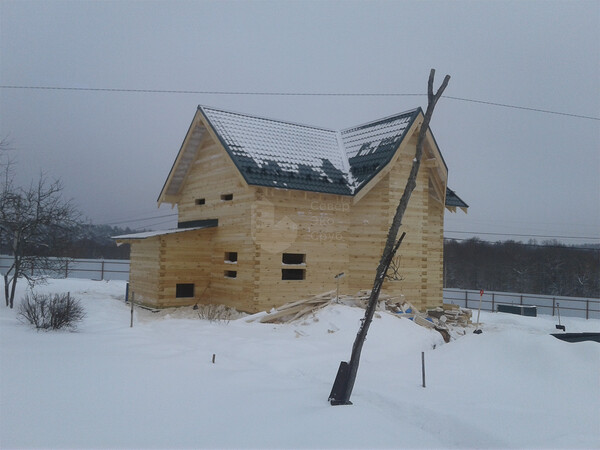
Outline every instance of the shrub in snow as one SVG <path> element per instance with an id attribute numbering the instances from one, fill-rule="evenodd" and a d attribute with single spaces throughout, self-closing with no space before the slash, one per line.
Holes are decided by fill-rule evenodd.
<path id="1" fill-rule="evenodd" d="M 79 301 L 71 297 L 69 293 L 53 294 L 41 294 L 34 293 L 27 294 L 21 302 L 19 308 L 18 317 L 34 326 L 38 329 L 60 329 L 65 327 L 74 329 L 77 325 L 85 316 L 85 312 Z"/>
<path id="2" fill-rule="evenodd" d="M 240 315 L 235 309 L 226 307 L 225 305 L 209 304 L 204 305 L 197 305 L 197 309 L 198 315 L 200 319 L 207 320 L 211 322 L 220 322 L 229 323 L 230 320 L 239 317 Z"/>

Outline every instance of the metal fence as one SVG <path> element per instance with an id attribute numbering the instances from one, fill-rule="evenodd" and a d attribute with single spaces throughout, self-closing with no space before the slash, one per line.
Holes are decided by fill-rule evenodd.
<path id="1" fill-rule="evenodd" d="M 555 296 L 499 292 L 493 292 L 484 292 L 481 298 L 482 305 L 481 309 L 485 311 L 497 311 L 497 304 L 521 305 L 536 306 L 539 314 L 556 315 L 559 307 L 561 315 L 575 317 L 581 317 L 587 319 L 600 319 L 600 299 L 596 298 L 590 298 Z M 480 295 L 480 291 L 446 288 L 443 292 L 444 303 L 452 303 L 466 308 L 475 309 L 479 308 Z"/>
<path id="2" fill-rule="evenodd" d="M 589 298 L 554 296 L 500 292 L 485 292 L 481 297 L 483 311 L 496 311 L 498 304 L 521 305 L 529 305 L 536 306 L 539 314 L 556 315 L 559 305 L 561 314 L 565 316 L 580 317 L 588 319 L 600 319 L 600 298 Z M 128 280 L 130 260 L 78 259 L 73 259 L 66 266 L 60 275 L 66 278 L 78 278 L 102 280 Z M 473 309 L 479 308 L 480 291 L 449 288 L 444 288 L 443 293 L 444 303 L 450 303 Z M 10 265 L 11 256 L 0 255 L 0 273 L 4 273 Z"/>
<path id="3" fill-rule="evenodd" d="M 60 274 L 53 273 L 52 276 L 62 276 L 66 278 L 78 278 L 102 280 L 128 280 L 129 276 L 129 260 L 80 259 L 73 259 L 66 264 Z M 12 257 L 4 255 L 0 255 L 0 273 L 4 274 L 6 270 L 10 267 Z"/>

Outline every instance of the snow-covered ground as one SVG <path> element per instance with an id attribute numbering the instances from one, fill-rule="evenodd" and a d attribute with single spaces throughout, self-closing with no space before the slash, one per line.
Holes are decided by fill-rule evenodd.
<path id="1" fill-rule="evenodd" d="M 407 448 L 600 448 L 600 344 L 592 342 L 569 344 L 554 338 L 556 320 L 548 316 L 532 318 L 496 313 L 481 313 L 483 333 L 475 336 L 471 330 L 446 345 L 439 334 L 383 312 L 373 322 L 364 348 L 351 406 L 330 406 L 327 400 L 340 360 L 347 360 L 364 311 L 341 305 L 327 307 L 315 317 L 300 323 L 277 325 L 250 323 L 243 319 L 218 324 L 199 320 L 190 309 L 158 313 L 136 310 L 134 327 L 130 329 L 130 311 L 124 301 L 125 281 L 53 280 L 38 290 L 48 292 L 69 292 L 82 301 L 88 315 L 77 331 L 38 332 L 17 320 L 15 311 L 0 305 L 0 448 Z M 563 318 L 568 332 L 600 331 L 600 320 Z M 421 387 L 421 351 L 426 357 L 426 388 Z M 22 282 L 17 299 L 25 294 Z"/>

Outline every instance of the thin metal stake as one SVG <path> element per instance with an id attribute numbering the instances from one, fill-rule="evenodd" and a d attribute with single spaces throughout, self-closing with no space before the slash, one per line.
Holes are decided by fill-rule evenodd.
<path id="1" fill-rule="evenodd" d="M 131 312 L 130 327 L 133 327 L 134 308 L 134 292 L 132 292 L 131 299 Z"/>
<path id="2" fill-rule="evenodd" d="M 422 352 L 422 385 L 424 389 L 426 386 L 425 366 L 425 361 L 424 352 Z"/>

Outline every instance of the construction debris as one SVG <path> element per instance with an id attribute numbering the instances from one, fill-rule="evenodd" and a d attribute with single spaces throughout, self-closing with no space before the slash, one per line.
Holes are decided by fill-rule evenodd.
<path id="1" fill-rule="evenodd" d="M 438 307 L 426 311 L 426 313 L 422 313 L 409 302 L 405 302 L 401 304 L 389 305 L 388 309 L 396 314 L 400 317 L 404 317 L 414 321 L 417 324 L 438 331 L 443 337 L 445 342 L 449 342 L 453 336 L 460 334 L 464 334 L 464 328 L 472 324 L 471 319 L 471 310 L 459 307 L 458 305 L 448 304 L 443 304 L 442 307 Z M 457 331 L 458 328 L 463 329 L 462 333 Z"/>
<path id="2" fill-rule="evenodd" d="M 251 316 L 247 321 L 258 321 L 262 323 L 287 323 L 304 318 L 313 314 L 324 307 L 332 303 L 337 303 L 349 306 L 360 307 L 365 308 L 369 298 L 369 291 L 359 291 L 355 296 L 345 295 L 336 296 L 336 290 L 332 290 L 309 298 L 287 303 L 271 310 L 266 314 Z M 394 299 L 390 296 L 381 294 L 379 299 L 378 310 L 386 311 L 386 302 Z"/>
<path id="3" fill-rule="evenodd" d="M 445 341 L 449 342 L 453 335 L 465 333 L 456 332 L 457 327 L 463 329 L 471 324 L 471 310 L 451 304 L 443 304 L 443 306 L 428 310 L 424 313 L 421 312 L 410 303 L 402 298 L 394 297 L 380 293 L 377 311 L 389 311 L 398 317 L 406 318 L 423 327 L 434 329 L 442 334 Z M 330 304 L 337 303 L 349 306 L 365 308 L 370 296 L 370 291 L 359 291 L 355 296 L 347 295 L 336 296 L 336 289 L 309 298 L 287 303 L 268 312 L 250 317 L 247 321 L 258 321 L 262 323 L 287 323 L 303 319 Z"/>

